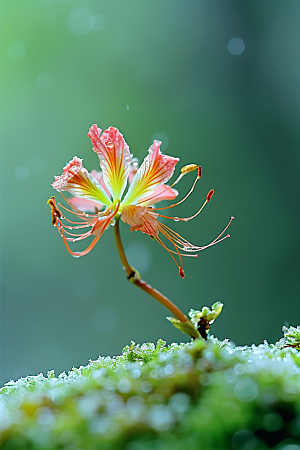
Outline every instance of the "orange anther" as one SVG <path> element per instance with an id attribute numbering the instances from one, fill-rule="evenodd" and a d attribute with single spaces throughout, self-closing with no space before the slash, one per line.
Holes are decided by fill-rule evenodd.
<path id="1" fill-rule="evenodd" d="M 212 188 L 207 195 L 206 202 L 208 203 L 211 199 L 212 195 L 213 197 L 214 191 Z"/>

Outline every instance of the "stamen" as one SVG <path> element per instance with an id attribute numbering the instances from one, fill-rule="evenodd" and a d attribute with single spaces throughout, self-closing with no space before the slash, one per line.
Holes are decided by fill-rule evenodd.
<path id="1" fill-rule="evenodd" d="M 179 202 L 175 204 L 165 208 L 157 208 L 160 209 L 166 209 L 177 205 L 183 202 L 190 195 L 194 188 L 197 180 L 200 179 L 199 174 L 199 168 L 201 172 L 201 167 L 196 165 L 197 164 L 191 164 L 186 166 L 185 166 L 181 169 L 181 173 L 179 176 L 171 186 L 165 186 L 164 190 L 158 194 L 150 196 L 147 200 L 148 201 L 152 201 L 155 197 L 160 196 L 163 192 L 168 190 L 168 189 L 172 188 L 182 179 L 184 175 L 190 172 L 198 169 L 198 176 L 194 183 L 192 188 L 186 197 Z M 144 200 L 142 199 L 137 202 L 137 205 L 142 204 Z"/>
<path id="2" fill-rule="evenodd" d="M 51 209 L 52 223 L 53 226 L 57 226 L 57 219 L 62 217 L 62 215 L 58 208 L 57 209 L 55 198 L 53 195 L 47 202 L 49 205 Z"/>
<path id="3" fill-rule="evenodd" d="M 231 216 L 230 220 L 227 225 L 224 229 L 214 241 L 211 242 L 213 242 L 217 241 L 224 233 L 228 228 L 233 220 L 234 220 L 234 216 Z M 230 237 L 229 233 L 226 237 Z"/>
<path id="4" fill-rule="evenodd" d="M 202 167 L 200 166 L 198 166 L 198 179 L 200 179 L 202 175 Z"/>
<path id="5" fill-rule="evenodd" d="M 176 260 L 172 254 L 173 253 L 175 253 L 175 252 L 172 251 L 168 249 L 168 248 L 160 238 L 156 237 L 155 236 L 155 240 L 168 252 L 179 269 L 179 267 L 180 267 Z M 176 253 L 177 254 L 177 251 Z"/>
<path id="6" fill-rule="evenodd" d="M 192 187 L 188 193 L 183 199 L 176 203 L 168 206 L 166 207 L 157 208 L 153 208 L 153 210 L 162 210 L 171 208 L 177 206 L 182 203 L 190 196 L 194 189 L 197 182 L 200 178 L 197 174 L 197 177 L 194 182 L 192 186 Z M 173 187 L 173 186 L 174 185 L 170 186 Z M 177 219 L 180 220 L 182 219 Z M 163 215 L 162 217 L 164 217 Z"/>
<path id="7" fill-rule="evenodd" d="M 208 194 L 206 200 L 207 203 L 210 201 L 212 196 L 213 196 L 214 192 L 214 191 L 215 190 L 211 189 Z"/>
<path id="8" fill-rule="evenodd" d="M 185 277 L 185 274 L 182 268 L 183 267 L 179 267 L 179 274 L 182 279 L 186 278 Z"/>
<path id="9" fill-rule="evenodd" d="M 181 168 L 181 172 L 184 176 L 185 174 L 198 169 L 198 166 L 195 164 L 191 164 L 187 165 Z"/>
<path id="10" fill-rule="evenodd" d="M 95 237 L 91 244 L 87 247 L 87 249 L 81 252 L 73 252 L 70 248 L 68 244 L 67 240 L 64 234 L 64 232 L 62 232 L 62 236 L 66 247 L 68 251 L 72 256 L 77 258 L 83 256 L 84 256 L 89 253 L 96 244 L 100 238 L 101 237 Z"/>

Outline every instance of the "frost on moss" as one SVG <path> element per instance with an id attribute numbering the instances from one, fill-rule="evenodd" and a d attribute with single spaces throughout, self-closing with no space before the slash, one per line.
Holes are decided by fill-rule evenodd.
<path id="1" fill-rule="evenodd" d="M 290 326 L 288 329 L 285 325 L 282 329 L 284 336 L 276 345 L 280 348 L 284 348 L 288 347 L 295 348 L 300 351 L 300 326 L 296 327 Z"/>
<path id="2" fill-rule="evenodd" d="M 137 345 L 133 342 L 124 348 L 122 355 L 114 357 L 100 357 L 88 364 L 56 376 L 54 371 L 49 371 L 46 377 L 42 374 L 11 381 L 2 387 L 0 396 L 1 450 L 35 449 L 44 450 L 68 449 L 81 450 L 87 449 L 122 450 L 177 450 L 198 449 L 213 450 L 282 449 L 300 450 L 300 359 L 297 347 L 263 344 L 256 346 L 235 347 L 226 340 L 222 342 L 212 336 L 208 340 L 198 339 L 192 343 L 167 345 L 160 339 L 156 345 L 150 343 Z"/>

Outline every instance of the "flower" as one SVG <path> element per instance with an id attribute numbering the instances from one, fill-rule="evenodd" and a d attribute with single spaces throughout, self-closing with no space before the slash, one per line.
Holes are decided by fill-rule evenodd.
<path id="1" fill-rule="evenodd" d="M 139 168 L 136 159 L 132 158 L 129 148 L 122 135 L 116 127 L 110 127 L 101 134 L 102 130 L 94 124 L 90 129 L 88 135 L 92 142 L 93 150 L 99 157 L 101 172 L 92 171 L 90 174 L 82 165 L 82 160 L 76 156 L 64 167 L 62 175 L 56 177 L 52 185 L 65 199 L 70 208 L 57 204 L 53 196 L 48 202 L 51 208 L 53 226 L 57 227 L 70 254 L 76 258 L 85 255 L 91 251 L 106 229 L 120 219 L 131 227 L 131 231 L 137 230 L 149 235 L 166 249 L 178 267 L 180 276 L 184 279 L 184 273 L 182 263 L 182 256 L 199 256 L 191 253 L 198 252 L 224 239 L 230 235 L 223 236 L 232 219 L 221 234 L 208 245 L 200 247 L 192 244 L 157 219 L 165 218 L 175 221 L 189 221 L 198 215 L 210 200 L 214 190 L 210 190 L 203 205 L 193 216 L 185 218 L 163 216 L 160 211 L 179 205 L 190 195 L 201 176 L 201 167 L 194 164 L 183 167 L 179 176 L 171 186 L 166 185 L 173 174 L 176 165 L 179 159 L 162 154 L 160 150 L 161 142 L 156 139 L 148 150 L 148 154 Z M 163 208 L 158 208 L 153 205 L 162 200 L 174 200 L 178 194 L 174 187 L 184 175 L 197 169 L 197 176 L 188 194 L 179 202 Z M 76 242 L 91 236 L 95 238 L 84 251 L 75 252 L 70 249 L 69 242 Z M 58 206 L 77 217 L 81 221 L 72 221 L 63 215 Z M 161 238 L 161 234 L 174 246 L 169 248 Z M 61 192 L 66 191 L 74 197 L 68 200 Z M 129 181 L 129 188 L 124 196 L 127 183 Z"/>

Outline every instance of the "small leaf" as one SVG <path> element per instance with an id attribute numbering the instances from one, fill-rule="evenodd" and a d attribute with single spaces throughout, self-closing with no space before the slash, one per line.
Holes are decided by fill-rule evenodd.
<path id="1" fill-rule="evenodd" d="M 195 327 L 192 322 L 188 321 L 186 322 L 182 322 L 179 320 L 173 317 L 166 317 L 167 321 L 168 320 L 177 328 L 182 332 L 186 334 L 187 334 L 194 339 L 199 337 L 200 335 L 198 331 Z"/>

